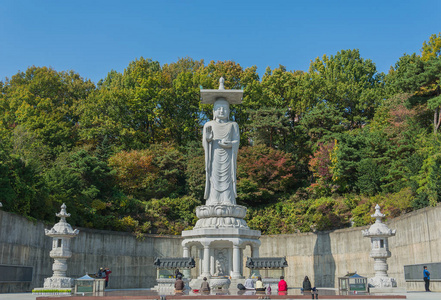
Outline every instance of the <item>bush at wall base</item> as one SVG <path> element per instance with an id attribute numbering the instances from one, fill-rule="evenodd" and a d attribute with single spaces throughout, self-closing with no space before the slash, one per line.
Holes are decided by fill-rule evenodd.
<path id="1" fill-rule="evenodd" d="M 32 292 L 33 295 L 71 295 L 72 291 L 72 289 L 33 289 Z"/>

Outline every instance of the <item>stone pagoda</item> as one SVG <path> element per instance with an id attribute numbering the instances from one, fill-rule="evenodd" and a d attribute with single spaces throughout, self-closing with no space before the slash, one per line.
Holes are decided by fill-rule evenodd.
<path id="1" fill-rule="evenodd" d="M 362 235 L 365 237 L 371 238 L 371 246 L 370 257 L 374 259 L 374 264 L 375 276 L 367 281 L 372 288 L 384 291 L 386 290 L 397 286 L 396 280 L 393 278 L 388 276 L 387 272 L 388 268 L 387 259 L 392 256 L 389 248 L 388 238 L 396 235 L 396 230 L 389 229 L 387 225 L 382 222 L 384 215 L 380 211 L 380 207 L 377 203 L 375 207 L 375 213 L 370 217 L 376 218 L 375 223 L 366 230 L 362 230 Z"/>
<path id="2" fill-rule="evenodd" d="M 193 229 L 182 232 L 183 240 L 182 244 L 184 257 L 196 256 L 194 251 L 198 251 L 199 263 L 199 271 L 197 280 L 192 280 L 190 286 L 199 288 L 202 278 L 207 277 L 212 287 L 228 287 L 228 277 L 233 281 L 244 278 L 243 273 L 243 252 L 246 247 L 250 247 L 252 257 L 259 257 L 260 237 L 260 231 L 250 229 L 244 219 L 247 211 L 246 207 L 236 204 L 236 163 L 240 137 L 237 123 L 229 120 L 230 104 L 241 104 L 243 95 L 243 90 L 225 90 L 223 77 L 220 79 L 219 89 L 201 89 L 201 102 L 205 104 L 213 104 L 213 120 L 206 123 L 203 129 L 203 144 L 205 155 L 205 169 L 206 177 L 205 194 L 206 204 L 196 208 L 196 215 L 199 219 Z"/>
<path id="3" fill-rule="evenodd" d="M 67 259 L 71 257 L 72 253 L 70 250 L 70 239 L 78 235 L 78 229 L 73 230 L 70 224 L 66 223 L 66 218 L 71 216 L 66 212 L 66 206 L 63 202 L 60 213 L 55 214 L 58 217 L 62 219 L 49 230 L 45 229 L 45 235 L 53 238 L 52 249 L 49 256 L 55 260 L 52 267 L 53 271 L 53 276 L 44 280 L 44 289 L 71 288 L 72 284 L 72 278 L 66 277 L 67 265 Z"/>

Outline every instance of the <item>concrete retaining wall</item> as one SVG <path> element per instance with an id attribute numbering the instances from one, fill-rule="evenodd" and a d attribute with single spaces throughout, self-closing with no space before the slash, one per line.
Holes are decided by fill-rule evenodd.
<path id="1" fill-rule="evenodd" d="M 369 227 L 360 227 L 324 232 L 286 235 L 266 236 L 261 237 L 262 245 L 260 249 L 260 256 L 286 256 L 289 266 L 285 272 L 291 286 L 301 286 L 304 276 L 309 276 L 317 287 L 338 287 L 338 277 L 343 276 L 348 272 L 356 272 L 361 275 L 368 277 L 374 276 L 373 259 L 369 257 L 370 245 L 370 239 L 362 237 L 361 230 Z M 424 290 L 424 283 L 406 283 L 404 276 L 404 265 L 437 262 L 441 262 L 441 205 L 433 208 L 427 208 L 404 215 L 387 222 L 389 228 L 398 230 L 396 236 L 389 238 L 389 245 L 392 257 L 388 259 L 389 270 L 387 274 L 397 280 L 398 286 L 405 287 L 409 290 Z M 431 282 L 432 290 L 441 290 L 441 282 Z"/>
<path id="2" fill-rule="evenodd" d="M 260 256 L 286 256 L 289 266 L 285 272 L 288 283 L 291 287 L 301 286 L 304 276 L 308 275 L 317 287 L 338 287 L 338 277 L 354 271 L 361 275 L 369 277 L 374 275 L 373 260 L 369 257 L 370 239 L 362 237 L 361 230 L 368 227 L 322 232 L 285 235 L 261 236 Z M 153 259 L 158 256 L 167 257 L 182 257 L 181 237 L 148 235 L 143 239 L 138 239 L 132 234 L 79 228 L 80 234 L 72 240 L 73 257 L 68 260 L 68 276 L 77 278 L 87 273 L 95 273 L 99 267 L 109 267 L 112 271 L 109 288 L 146 288 L 155 286 L 156 271 L 153 267 Z M 396 278 L 399 286 L 406 287 L 410 290 L 423 290 L 423 283 L 406 283 L 404 279 L 403 265 L 436 262 L 441 262 L 441 206 L 431 208 L 426 208 L 394 219 L 388 223 L 389 228 L 398 230 L 396 236 L 389 239 L 389 245 L 392 256 L 388 261 L 389 267 L 389 275 Z M 22 217 L 4 212 L 0 210 L 0 265 L 33 266 L 33 275 L 32 282 L 24 283 L 0 282 L 0 293 L 9 292 L 28 291 L 35 287 L 42 287 L 44 278 L 52 276 L 52 259 L 48 256 L 51 249 L 51 238 L 44 236 L 44 224 L 40 222 L 33 223 Z M 441 290 L 441 283 L 435 282 L 431 284 L 433 290 Z M 244 255 L 251 255 L 246 250 Z"/>
<path id="3" fill-rule="evenodd" d="M 181 237 L 177 236 L 163 236 L 149 235 L 142 239 L 138 239 L 133 235 L 128 233 L 94 230 L 79 228 L 80 234 L 71 240 L 71 248 L 73 255 L 68 261 L 67 277 L 78 278 L 88 273 L 96 273 L 100 267 L 109 267 L 112 271 L 109 282 L 109 288 L 128 288 L 153 287 L 156 282 L 156 270 L 153 266 L 154 257 L 161 256 L 182 257 Z M 43 286 L 44 278 L 52 276 L 52 260 L 49 255 L 52 245 L 52 238 L 44 236 L 44 224 L 40 222 L 34 223 L 20 216 L 0 211 L 0 265 L 28 266 L 33 268 L 32 282 L 0 282 L 0 293 L 27 291 Z M 49 229 L 53 226 L 45 226 Z"/>

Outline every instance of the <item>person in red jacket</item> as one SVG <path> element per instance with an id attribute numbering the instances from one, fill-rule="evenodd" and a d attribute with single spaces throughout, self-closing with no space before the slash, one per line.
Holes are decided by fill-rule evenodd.
<path id="1" fill-rule="evenodd" d="M 105 276 L 105 288 L 109 287 L 108 286 L 109 278 L 109 274 L 113 273 L 112 272 L 109 268 L 105 268 L 104 270 Z"/>
<path id="2" fill-rule="evenodd" d="M 284 280 L 284 276 L 280 276 L 280 280 L 278 284 L 278 289 L 279 295 L 286 295 L 287 293 L 287 289 L 288 289 L 286 281 Z"/>

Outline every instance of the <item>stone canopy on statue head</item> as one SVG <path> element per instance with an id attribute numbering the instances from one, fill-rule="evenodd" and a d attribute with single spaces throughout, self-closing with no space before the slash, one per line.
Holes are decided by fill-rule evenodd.
<path id="1" fill-rule="evenodd" d="M 219 89 L 200 89 L 201 101 L 202 104 L 213 104 L 220 98 L 224 99 L 230 104 L 241 104 L 243 99 L 243 90 L 224 90 L 224 80 L 222 76 L 219 81 L 220 83 Z"/>

